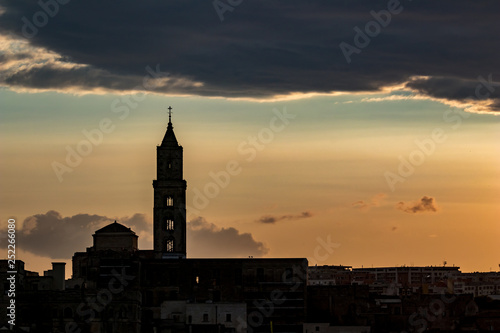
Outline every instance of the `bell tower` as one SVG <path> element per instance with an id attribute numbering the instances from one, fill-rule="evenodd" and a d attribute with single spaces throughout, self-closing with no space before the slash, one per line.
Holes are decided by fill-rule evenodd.
<path id="1" fill-rule="evenodd" d="M 161 145 L 157 146 L 157 179 L 153 180 L 154 196 L 154 210 L 153 214 L 154 230 L 154 250 L 159 258 L 186 258 L 186 194 L 187 184 L 183 177 L 183 148 L 178 143 L 175 136 L 171 119 L 172 108 L 169 106 L 169 120 L 166 132 Z"/>

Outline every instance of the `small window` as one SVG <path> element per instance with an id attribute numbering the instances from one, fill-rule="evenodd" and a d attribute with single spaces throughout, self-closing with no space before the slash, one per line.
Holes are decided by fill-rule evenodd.
<path id="1" fill-rule="evenodd" d="M 171 169 L 172 167 L 172 162 L 170 161 L 168 161 L 167 164 L 168 169 Z"/>
<path id="2" fill-rule="evenodd" d="M 166 242 L 166 252 L 174 252 L 174 240 L 172 239 L 168 239 Z"/>
<path id="3" fill-rule="evenodd" d="M 318 326 L 316 326 L 315 329 L 316 331 L 320 331 L 320 327 Z"/>
<path id="4" fill-rule="evenodd" d="M 195 279 L 195 283 L 198 284 L 199 284 L 199 276 L 196 276 Z"/>
<path id="5" fill-rule="evenodd" d="M 209 321 L 208 318 L 208 314 L 206 313 L 204 314 L 203 315 L 203 322 L 208 322 Z"/>
<path id="6" fill-rule="evenodd" d="M 166 230 L 174 230 L 174 221 L 171 219 L 167 219 L 165 225 Z"/>
<path id="7" fill-rule="evenodd" d="M 229 313 L 227 314 L 226 315 L 226 322 L 232 322 L 231 314 Z"/>
<path id="8" fill-rule="evenodd" d="M 167 196 L 166 199 L 166 206 L 169 207 L 173 206 L 173 198 L 171 196 Z"/>

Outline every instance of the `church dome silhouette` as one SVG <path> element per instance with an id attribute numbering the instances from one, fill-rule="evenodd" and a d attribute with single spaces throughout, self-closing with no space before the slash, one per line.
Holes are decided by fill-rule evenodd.
<path id="1" fill-rule="evenodd" d="M 115 220 L 114 222 L 94 232 L 97 233 L 125 233 L 123 232 L 131 233 L 135 234 L 136 233 L 129 228 L 119 223 Z"/>

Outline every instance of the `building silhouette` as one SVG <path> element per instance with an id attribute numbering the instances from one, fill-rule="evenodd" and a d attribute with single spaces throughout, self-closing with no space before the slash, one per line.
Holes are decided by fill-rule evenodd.
<path id="1" fill-rule="evenodd" d="M 84 252 L 76 252 L 72 259 L 72 277 L 66 281 L 59 264 L 54 262 L 54 269 L 42 277 L 21 267 L 17 276 L 20 292 L 18 297 L 17 328 L 27 329 L 31 332 L 132 332 L 268 332 L 272 328 L 276 332 L 300 332 L 305 316 L 307 258 L 273 258 L 196 259 L 186 258 L 186 182 L 183 178 L 183 149 L 177 141 L 169 112 L 169 120 L 163 140 L 157 148 L 157 179 L 153 180 L 154 199 L 153 220 L 154 250 L 142 250 L 138 248 L 138 237 L 134 231 L 116 221 L 96 231 L 93 235 L 93 245 Z M 0 321 L 0 327 L 7 325 L 5 321 Z"/>
<path id="2" fill-rule="evenodd" d="M 154 211 L 153 215 L 154 235 L 154 250 L 159 254 L 161 258 L 186 258 L 186 192 L 187 184 L 183 177 L 183 148 L 178 143 L 173 130 L 173 126 L 171 120 L 171 107 L 169 107 L 169 120 L 166 132 L 160 146 L 157 146 L 157 179 L 153 181 L 154 195 Z"/>
<path id="3" fill-rule="evenodd" d="M 26 270 L 22 261 L 16 260 L 16 325 L 10 327 L 8 313 L 9 270 L 7 260 L 0 260 L 0 294 L 0 328 L 23 332 L 114 333 L 235 332 L 391 332 L 432 330 L 437 331 L 466 331 L 500 330 L 500 281 L 500 273 L 461 274 L 458 267 L 397 267 L 353 269 L 349 266 L 309 266 L 306 258 L 249 258 L 211 259 L 189 258 L 186 252 L 186 182 L 183 178 L 183 149 L 176 140 L 170 115 L 164 139 L 157 148 L 157 179 L 153 181 L 154 200 L 153 215 L 154 246 L 152 250 L 138 249 L 138 237 L 134 231 L 116 221 L 93 233 L 93 245 L 82 252 L 76 252 L 72 259 L 72 278 L 65 279 L 65 263 L 56 263 L 42 275 Z M 437 303 L 441 308 L 432 317 L 421 315 L 421 309 L 434 311 Z"/>

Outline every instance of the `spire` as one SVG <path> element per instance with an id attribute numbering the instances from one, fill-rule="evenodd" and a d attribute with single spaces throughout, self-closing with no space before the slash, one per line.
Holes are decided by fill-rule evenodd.
<path id="1" fill-rule="evenodd" d="M 171 120 L 172 107 L 170 105 L 168 108 L 169 118 L 169 120 L 166 133 L 161 144 L 161 146 L 166 146 L 175 147 L 179 146 L 177 141 L 173 130 L 173 126 Z"/>

